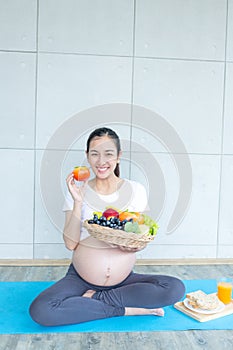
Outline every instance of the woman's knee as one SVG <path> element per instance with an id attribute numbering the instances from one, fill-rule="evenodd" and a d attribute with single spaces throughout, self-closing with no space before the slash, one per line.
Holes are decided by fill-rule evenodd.
<path id="1" fill-rule="evenodd" d="M 43 326 L 50 326 L 50 318 L 51 310 L 47 302 L 43 301 L 43 299 L 39 297 L 37 297 L 31 304 L 29 308 L 29 313 L 32 319 L 37 323 Z"/>
<path id="2" fill-rule="evenodd" d="M 173 303 L 177 302 L 179 300 L 184 296 L 185 292 L 185 286 L 183 282 L 179 279 L 175 277 L 171 277 L 171 284 L 170 288 L 172 292 L 171 298 L 172 297 L 174 298 Z"/>
<path id="3" fill-rule="evenodd" d="M 161 288 L 162 296 L 162 300 L 165 304 L 170 305 L 172 305 L 183 297 L 185 292 L 185 288 L 184 284 L 181 280 L 177 278 L 172 276 L 160 275 L 161 276 L 157 276 L 154 282 L 155 287 L 157 290 L 158 286 Z"/>

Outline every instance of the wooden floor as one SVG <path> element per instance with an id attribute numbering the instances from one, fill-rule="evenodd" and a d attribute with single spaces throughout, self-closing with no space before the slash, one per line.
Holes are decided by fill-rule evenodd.
<path id="1" fill-rule="evenodd" d="M 0 350 L 53 350 L 86 350 L 93 349 L 97 350 L 114 349 L 140 350 L 149 349 L 179 350 L 214 349 L 222 349 L 233 350 L 233 331 L 191 331 L 157 332 L 136 332 L 114 333 L 76 333 L 17 335 L 0 335 Z M 167 274 L 176 276 L 182 279 L 210 279 L 225 276 L 233 277 L 233 265 L 222 265 L 201 265 L 149 266 L 137 265 L 134 271 L 144 273 L 152 273 Z M 63 277 L 67 269 L 67 266 L 0 266 L 0 281 L 18 281 L 57 280 Z"/>

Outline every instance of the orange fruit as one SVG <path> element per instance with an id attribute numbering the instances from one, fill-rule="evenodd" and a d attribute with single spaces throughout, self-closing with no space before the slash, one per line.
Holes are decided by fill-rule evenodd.
<path id="1" fill-rule="evenodd" d="M 138 217 L 139 219 L 140 213 L 136 212 L 130 212 L 124 211 L 126 212 L 121 212 L 119 215 L 119 217 L 120 221 L 133 219 L 133 221 L 137 221 Z"/>
<path id="2" fill-rule="evenodd" d="M 85 166 L 76 166 L 73 171 L 74 179 L 78 181 L 85 181 L 90 177 L 90 173 L 89 169 Z"/>

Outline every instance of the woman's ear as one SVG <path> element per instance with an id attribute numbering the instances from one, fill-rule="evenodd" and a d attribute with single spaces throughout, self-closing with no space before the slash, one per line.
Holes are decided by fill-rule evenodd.
<path id="1" fill-rule="evenodd" d="M 120 163 L 120 159 L 122 155 L 122 151 L 120 151 L 117 158 L 117 163 L 119 164 Z"/>

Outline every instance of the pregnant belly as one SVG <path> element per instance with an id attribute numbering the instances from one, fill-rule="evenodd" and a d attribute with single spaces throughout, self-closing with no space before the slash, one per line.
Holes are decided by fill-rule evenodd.
<path id="1" fill-rule="evenodd" d="M 90 283 L 101 286 L 109 286 L 117 284 L 121 282 L 128 276 L 132 269 L 135 263 L 135 253 L 122 251 L 117 248 L 112 248 L 105 245 L 100 246 L 99 243 L 96 248 L 94 245 L 88 246 L 88 240 L 86 240 L 85 245 L 81 243 L 76 249 L 73 254 L 73 264 L 76 270 L 82 278 Z"/>

